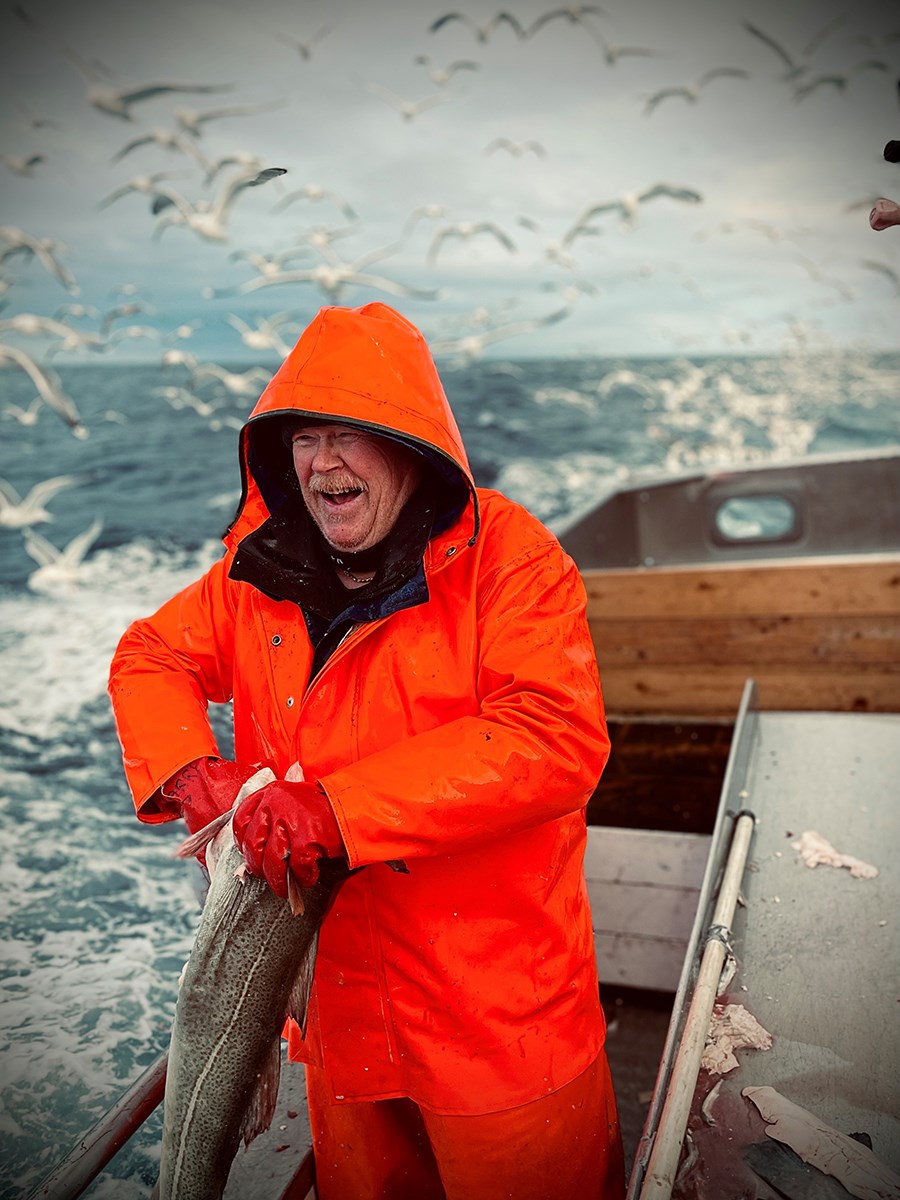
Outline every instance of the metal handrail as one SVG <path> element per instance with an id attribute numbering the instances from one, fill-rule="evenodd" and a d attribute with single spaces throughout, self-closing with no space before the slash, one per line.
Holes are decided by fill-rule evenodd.
<path id="1" fill-rule="evenodd" d="M 107 1164 L 160 1104 L 164 1097 L 168 1052 L 149 1067 L 36 1188 L 29 1195 L 28 1200 L 75 1200 L 92 1183 Z"/>
<path id="2" fill-rule="evenodd" d="M 164 1097 L 168 1055 L 167 1051 L 149 1067 L 29 1195 L 27 1200 L 76 1200 L 96 1179 L 104 1168 L 162 1102 Z M 306 1152 L 293 1176 L 280 1195 L 279 1200 L 305 1200 L 315 1185 L 315 1164 L 311 1149 Z"/>

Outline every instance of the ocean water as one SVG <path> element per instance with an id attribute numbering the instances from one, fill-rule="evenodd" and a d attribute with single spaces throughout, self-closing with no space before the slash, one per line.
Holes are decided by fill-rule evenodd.
<path id="1" fill-rule="evenodd" d="M 62 384 L 81 414 L 90 436 L 76 439 L 57 415 L 45 408 L 32 426 L 3 411 L 0 476 L 21 494 L 52 475 L 75 474 L 79 481 L 47 501 L 52 518 L 34 531 L 59 550 L 95 525 L 83 560 L 68 573 L 38 566 L 21 529 L 0 526 L 0 922 L 0 1200 L 23 1197 L 167 1045 L 179 971 L 188 953 L 199 914 L 191 866 L 173 858 L 181 828 L 138 825 L 121 773 L 120 755 L 105 691 L 108 661 L 127 622 L 152 610 L 211 563 L 238 498 L 237 429 L 256 393 L 236 396 L 220 385 L 205 388 L 192 405 L 160 391 L 186 382 L 178 367 L 58 366 Z M 900 354 L 798 352 L 770 358 L 484 361 L 441 371 L 479 483 L 501 488 L 552 526 L 631 474 L 774 460 L 900 444 Z M 148 1196 L 156 1173 L 159 1112 L 87 1194 L 125 1200 Z M 0 404 L 26 407 L 34 392 L 24 374 L 2 371 Z M 211 713 L 224 754 L 230 747 L 227 706 Z"/>

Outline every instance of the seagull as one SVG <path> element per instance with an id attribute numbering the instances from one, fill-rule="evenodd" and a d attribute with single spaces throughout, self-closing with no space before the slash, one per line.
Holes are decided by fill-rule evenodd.
<path id="1" fill-rule="evenodd" d="M 218 107 L 202 111 L 178 107 L 174 112 L 175 121 L 185 133 L 197 138 L 202 136 L 204 125 L 213 120 L 218 120 L 241 115 L 251 115 L 283 107 L 283 101 L 270 101 L 253 104 L 240 104 Z"/>
<path id="2" fill-rule="evenodd" d="M 67 351 L 86 349 L 102 352 L 106 349 L 105 337 L 101 334 L 76 329 L 63 322 L 53 318 L 30 313 L 21 313 L 9 318 L 0 320 L 0 332 L 10 331 L 29 336 L 47 336 L 59 339 L 56 350 Z"/>
<path id="3" fill-rule="evenodd" d="M 814 281 L 835 289 L 843 300 L 849 301 L 856 298 L 856 292 L 840 280 L 827 275 L 821 266 L 805 255 L 796 255 L 793 260 L 803 267 Z"/>
<path id="4" fill-rule="evenodd" d="M 26 408 L 12 403 L 5 405 L 2 416 L 15 419 L 24 427 L 34 427 L 37 423 L 43 402 L 39 396 L 35 396 Z"/>
<path id="5" fill-rule="evenodd" d="M 658 51 L 649 48 L 636 46 L 619 46 L 607 40 L 601 33 L 590 26 L 585 25 L 602 50 L 606 64 L 613 68 L 622 57 L 653 57 L 658 56 Z"/>
<path id="6" fill-rule="evenodd" d="M 184 366 L 191 372 L 197 367 L 198 363 L 197 357 L 188 351 L 176 348 L 171 348 L 163 351 L 160 362 L 164 368 L 179 366 Z"/>
<path id="7" fill-rule="evenodd" d="M 28 577 L 28 586 L 37 592 L 46 589 L 54 590 L 61 586 L 70 590 L 83 576 L 82 565 L 88 551 L 97 539 L 102 529 L 102 521 L 97 517 L 86 530 L 76 536 L 61 550 L 30 529 L 25 530 L 25 550 L 39 564 L 38 569 Z"/>
<path id="8" fill-rule="evenodd" d="M 443 68 L 437 67 L 429 56 L 425 54 L 419 54 L 414 59 L 415 64 L 429 68 L 429 75 L 433 83 L 438 86 L 446 86 L 454 75 L 463 69 L 471 71 L 480 69 L 480 64 L 470 60 L 457 60 L 453 61 Z"/>
<path id="9" fill-rule="evenodd" d="M 153 235 L 158 238 L 167 226 L 176 224 L 185 225 L 204 240 L 212 242 L 228 241 L 227 222 L 230 210 L 239 194 L 247 188 L 258 186 L 287 172 L 285 168 L 268 168 L 258 172 L 240 172 L 225 183 L 213 201 L 202 200 L 193 205 L 178 193 L 173 191 L 166 191 L 154 201 L 153 212 L 158 213 L 165 207 L 174 206 L 175 211 L 165 211 Z"/>
<path id="10" fill-rule="evenodd" d="M 683 96 L 689 103 L 695 103 L 699 100 L 702 89 L 715 78 L 724 77 L 749 78 L 749 72 L 739 68 L 724 67 L 710 69 L 692 83 L 683 86 L 667 88 L 660 91 L 647 98 L 644 110 L 644 115 L 649 115 L 659 104 L 662 100 L 671 96 Z"/>
<path id="11" fill-rule="evenodd" d="M 37 153 L 31 155 L 26 158 L 8 155 L 1 155 L 0 159 L 8 169 L 24 177 L 35 177 L 34 167 L 47 161 L 43 154 Z"/>
<path id="12" fill-rule="evenodd" d="M 653 199 L 664 196 L 686 203 L 700 203 L 703 198 L 699 192 L 686 187 L 664 183 L 658 183 L 639 193 L 626 192 L 615 200 L 586 206 L 576 218 L 572 228 L 573 232 L 580 232 L 592 217 L 608 211 L 618 211 L 625 225 L 634 225 L 640 204 L 648 202 Z"/>
<path id="13" fill-rule="evenodd" d="M 142 101 L 170 93 L 219 93 L 230 90 L 230 85 L 186 84 L 162 81 L 121 87 L 117 89 L 103 84 L 99 81 L 97 70 L 70 51 L 66 51 L 66 56 L 87 81 L 89 85 L 87 99 L 92 106 L 100 111 L 125 120 L 133 120 L 131 106 Z"/>
<path id="14" fill-rule="evenodd" d="M 800 61 L 774 38 L 750 22 L 745 20 L 742 24 L 745 30 L 772 50 L 785 66 L 785 70 L 780 79 L 787 81 L 795 81 L 809 69 L 809 63 Z M 847 18 L 842 14 L 825 24 L 801 52 L 801 58 L 809 58 L 827 37 Z"/>
<path id="15" fill-rule="evenodd" d="M 131 325 L 124 327 L 119 327 L 111 331 L 107 340 L 107 344 L 110 349 L 123 340 L 135 340 L 139 339 L 150 340 L 158 340 L 160 335 L 158 329 L 145 325 Z"/>
<path id="16" fill-rule="evenodd" d="M 71 475 L 61 475 L 46 479 L 35 485 L 23 498 L 9 482 L 0 478 L 0 527 L 24 529 L 33 525 L 54 520 L 51 513 L 45 507 L 46 503 L 59 492 L 84 481 L 78 477 Z"/>
<path id="17" fill-rule="evenodd" d="M 180 324 L 166 334 L 164 338 L 168 341 L 183 340 L 191 338 L 197 330 L 202 326 L 202 321 L 195 319 L 194 320 Z"/>
<path id="18" fill-rule="evenodd" d="M 286 271 L 248 281 L 232 290 L 242 293 L 246 293 L 277 284 L 286 284 L 308 282 L 315 284 L 332 303 L 338 303 L 345 290 L 352 286 L 369 287 L 396 295 L 421 299 L 436 299 L 439 293 L 434 290 L 417 289 L 365 271 L 368 266 L 387 257 L 401 248 L 400 242 L 392 244 L 372 251 L 351 262 L 342 261 L 330 246 L 315 247 L 326 261 L 307 269 Z"/>
<path id="19" fill-rule="evenodd" d="M 590 29 L 589 23 L 585 19 L 586 15 L 601 16 L 607 15 L 604 9 L 591 5 L 574 5 L 555 9 L 544 13 L 531 23 L 525 31 L 525 36 L 530 38 L 540 29 L 553 20 L 564 19 L 570 24 L 580 24 Z"/>
<path id="20" fill-rule="evenodd" d="M 427 252 L 426 260 L 431 266 L 436 262 L 438 253 L 443 243 L 449 238 L 459 238 L 468 239 L 481 234 L 489 234 L 506 249 L 511 252 L 515 252 L 517 247 L 510 237 L 494 222 L 487 220 L 481 221 L 464 221 L 444 227 L 436 232 Z"/>
<path id="21" fill-rule="evenodd" d="M 213 183 L 219 172 L 227 166 L 237 166 L 246 171 L 258 171 L 263 169 L 263 160 L 257 156 L 244 152 L 232 152 L 217 159 L 213 162 L 205 162 L 204 167 L 206 171 L 204 186 L 208 186 Z"/>
<path id="22" fill-rule="evenodd" d="M 506 137 L 496 137 L 484 149 L 484 154 L 491 154 L 500 149 L 506 150 L 515 157 L 520 157 L 529 151 L 542 158 L 547 154 L 546 148 L 539 142 L 531 139 L 521 143 L 516 143 Z"/>
<path id="23" fill-rule="evenodd" d="M 480 43 L 486 43 L 494 31 L 502 24 L 509 26 L 519 39 L 523 39 L 525 35 L 525 30 L 521 24 L 514 16 L 507 12 L 501 10 L 488 23 L 482 26 L 477 25 L 470 17 L 463 13 L 453 12 L 443 15 L 433 22 L 428 28 L 428 33 L 434 33 L 452 21 L 460 21 L 471 29 Z"/>
<path id="24" fill-rule="evenodd" d="M 597 236 L 602 232 L 580 221 L 573 221 L 561 238 L 546 238 L 539 223 L 530 217 L 520 216 L 517 220 L 521 226 L 537 234 L 542 239 L 544 256 L 548 261 L 573 271 L 578 267 L 575 260 L 568 252 L 568 248 L 577 236 Z"/>
<path id="25" fill-rule="evenodd" d="M 101 209 L 106 207 L 121 198 L 132 193 L 137 193 L 154 197 L 160 193 L 159 185 L 162 181 L 179 177 L 176 173 L 161 171 L 153 173 L 134 176 L 125 183 L 111 192 L 97 203 L 97 208 Z"/>
<path id="26" fill-rule="evenodd" d="M 271 379 L 271 372 L 259 367 L 253 367 L 242 373 L 229 371 L 216 363 L 201 363 L 193 370 L 191 381 L 194 386 L 201 385 L 209 379 L 214 379 L 222 383 L 228 393 L 233 396 L 242 397 L 256 397 Z"/>
<path id="27" fill-rule="evenodd" d="M 215 411 L 214 405 L 207 401 L 202 400 L 187 388 L 175 386 L 162 386 L 153 389 L 154 393 L 163 397 L 172 408 L 179 411 L 188 408 L 192 409 L 200 416 L 206 418 L 212 416 Z"/>
<path id="28" fill-rule="evenodd" d="M 876 260 L 862 259 L 860 264 L 868 269 L 878 272 L 890 280 L 899 296 L 900 294 L 900 274 L 887 264 Z"/>
<path id="29" fill-rule="evenodd" d="M 84 318 L 99 319 L 101 316 L 100 310 L 94 306 L 90 306 L 79 303 L 68 303 L 59 306 L 53 314 L 54 319 L 59 320 L 64 317 L 75 318 Z"/>
<path id="30" fill-rule="evenodd" d="M 402 231 L 402 236 L 406 237 L 412 233 L 419 221 L 423 219 L 434 220 L 441 220 L 449 214 L 449 210 L 445 205 L 437 203 L 431 203 L 416 207 L 407 218 Z"/>
<path id="31" fill-rule="evenodd" d="M 446 103 L 449 97 L 443 93 L 439 92 L 415 102 L 405 100 L 394 92 L 376 83 L 369 83 L 366 88 L 374 95 L 384 100 L 397 110 L 405 121 L 411 121 L 422 112 L 439 104 Z"/>
<path id="32" fill-rule="evenodd" d="M 105 312 L 102 316 L 100 333 L 104 335 L 109 334 L 115 320 L 144 313 L 154 313 L 153 307 L 139 299 L 117 305 Z"/>
<path id="33" fill-rule="evenodd" d="M 880 70 L 885 71 L 890 69 L 889 64 L 881 60 L 873 60 L 869 59 L 856 64 L 843 74 L 836 73 L 826 74 L 794 84 L 794 99 L 798 101 L 819 87 L 829 85 L 834 87 L 840 92 L 845 92 L 852 76 L 858 74 L 864 70 Z"/>
<path id="34" fill-rule="evenodd" d="M 301 199 L 306 199 L 316 202 L 328 200 L 340 210 L 348 220 L 354 221 L 358 220 L 358 215 L 346 199 L 335 192 L 327 189 L 316 183 L 310 183 L 299 189 L 291 192 L 282 197 L 273 207 L 273 212 L 281 211 L 296 200 Z"/>
<path id="35" fill-rule="evenodd" d="M 276 39 L 293 47 L 306 62 L 312 57 L 312 47 L 331 31 L 331 26 L 323 26 L 304 42 L 288 34 L 279 34 L 273 35 Z"/>
<path id="36" fill-rule="evenodd" d="M 146 145 L 154 144 L 169 151 L 181 153 L 191 158 L 205 171 L 209 171 L 210 165 L 194 141 L 182 134 L 172 130 L 154 129 L 145 134 L 133 138 L 117 151 L 111 158 L 110 162 L 117 162 L 137 148 Z"/>
<path id="37" fill-rule="evenodd" d="M 256 325 L 255 329 L 236 314 L 227 314 L 225 320 L 240 333 L 243 344 L 255 351 L 274 350 L 285 358 L 291 349 L 280 336 L 279 327 L 292 319 L 292 315 L 289 311 L 272 315 L 268 318 L 261 316 L 255 317 Z"/>
<path id="38" fill-rule="evenodd" d="M 55 372 L 41 368 L 31 357 L 14 347 L 0 343 L 0 362 L 10 362 L 28 374 L 37 390 L 41 401 L 56 412 L 64 421 L 76 437 L 82 440 L 88 438 L 89 432 L 83 423 L 74 402 L 63 390 L 61 382 Z"/>
<path id="39" fill-rule="evenodd" d="M 465 363 L 481 357 L 486 347 L 495 342 L 535 331 L 556 323 L 570 315 L 571 309 L 567 305 L 541 318 L 520 321 L 452 339 L 438 339 L 430 342 L 430 348 L 436 356 L 448 355 Z"/>
<path id="40" fill-rule="evenodd" d="M 35 256 L 42 264 L 66 289 L 71 295 L 79 295 L 80 289 L 74 277 L 55 255 L 62 249 L 60 244 L 48 238 L 36 238 L 15 226 L 1 226 L 0 231 L 0 240 L 8 243 L 0 253 L 0 264 L 16 253 L 23 253 Z"/>
<path id="41" fill-rule="evenodd" d="M 299 255 L 305 255 L 306 247 L 292 247 L 283 251 L 266 255 L 254 251 L 236 250 L 229 255 L 229 260 L 245 260 L 255 267 L 258 273 L 258 278 L 241 284 L 218 288 L 206 288 L 202 293 L 206 299 L 220 298 L 255 290 L 266 282 L 276 283 L 281 282 L 285 266 Z"/>

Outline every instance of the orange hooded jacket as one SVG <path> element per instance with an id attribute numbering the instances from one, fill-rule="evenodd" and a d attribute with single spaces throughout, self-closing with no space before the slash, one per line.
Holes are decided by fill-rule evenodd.
<path id="1" fill-rule="evenodd" d="M 324 787 L 340 824 L 351 867 L 367 866 L 344 883 L 322 927 L 306 1040 L 289 1024 L 289 1055 L 327 1067 L 336 1098 L 371 1099 L 406 1096 L 439 1113 L 476 1114 L 512 1107 L 550 1093 L 574 1079 L 597 1056 L 605 1036 L 583 864 L 586 806 L 610 751 L 580 575 L 553 535 L 524 509 L 494 491 L 475 488 L 457 427 L 425 341 L 415 327 L 384 304 L 322 309 L 264 391 L 240 437 L 244 492 L 221 559 L 198 581 L 124 633 L 111 666 L 110 689 L 128 778 L 140 820 L 172 820 L 157 789 L 183 764 L 217 752 L 206 703 L 233 700 L 236 759 L 269 764 L 281 776 L 295 760 Z M 418 589 L 406 589 L 387 615 L 362 616 L 310 680 L 314 648 L 298 602 L 247 582 L 241 555 L 266 530 L 274 490 L 265 436 L 278 427 L 273 417 L 300 414 L 358 423 L 416 446 L 457 490 L 449 525 L 432 535 L 425 548 Z M 384 863 L 404 859 L 410 873 L 396 873 Z"/>

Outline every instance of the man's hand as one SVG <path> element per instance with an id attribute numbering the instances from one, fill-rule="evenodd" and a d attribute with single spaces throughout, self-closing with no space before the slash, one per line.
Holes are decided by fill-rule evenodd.
<path id="1" fill-rule="evenodd" d="M 319 860 L 344 856 L 346 851 L 334 813 L 324 791 L 314 782 L 290 782 L 277 780 L 266 785 L 246 798 L 238 807 L 233 818 L 233 830 L 235 841 L 245 858 L 250 873 L 264 879 L 278 896 L 288 898 L 288 870 L 303 888 L 313 887 L 319 879 Z"/>
<path id="2" fill-rule="evenodd" d="M 197 759 L 181 769 L 161 789 L 166 799 L 175 800 L 179 806 L 190 833 L 196 833 L 216 817 L 231 808 L 242 785 L 260 769 L 258 765 L 242 764 L 210 757 Z"/>

